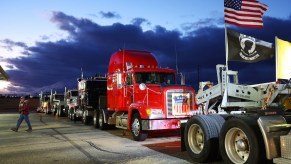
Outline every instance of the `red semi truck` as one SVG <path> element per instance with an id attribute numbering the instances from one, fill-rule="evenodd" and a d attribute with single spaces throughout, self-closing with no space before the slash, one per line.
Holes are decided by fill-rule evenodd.
<path id="1" fill-rule="evenodd" d="M 176 71 L 168 68 L 161 68 L 153 55 L 149 51 L 129 50 L 121 50 L 112 54 L 109 64 L 107 82 L 107 107 L 96 110 L 93 118 L 94 126 L 102 129 L 106 129 L 108 125 L 114 125 L 118 128 L 131 130 L 134 140 L 139 141 L 145 140 L 149 131 L 169 130 L 180 129 L 180 120 L 187 120 L 195 112 L 196 106 L 194 99 L 195 97 L 195 92 L 192 87 L 183 85 L 177 85 L 176 80 Z"/>

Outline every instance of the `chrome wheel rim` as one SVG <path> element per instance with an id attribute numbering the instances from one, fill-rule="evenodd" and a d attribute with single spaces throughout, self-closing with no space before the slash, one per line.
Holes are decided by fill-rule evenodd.
<path id="1" fill-rule="evenodd" d="M 93 119 L 93 124 L 96 125 L 97 123 L 96 113 L 95 112 Z"/>
<path id="2" fill-rule="evenodd" d="M 241 129 L 237 128 L 232 128 L 226 133 L 225 140 L 225 149 L 228 156 L 230 160 L 234 163 L 245 163 L 247 160 L 250 154 L 249 141 L 246 135 Z"/>
<path id="3" fill-rule="evenodd" d="M 84 124 L 86 121 L 86 116 L 84 112 L 83 114 L 83 117 L 82 120 Z"/>
<path id="4" fill-rule="evenodd" d="M 138 136 L 140 132 L 140 124 L 138 119 L 136 118 L 135 118 L 132 124 L 132 131 L 136 137 L 137 136 Z"/>
<path id="5" fill-rule="evenodd" d="M 188 140 L 189 146 L 192 151 L 193 152 L 197 154 L 201 153 L 202 149 L 203 151 L 204 145 L 204 134 L 200 126 L 196 124 L 192 124 L 189 129 L 188 134 Z"/>
<path id="6" fill-rule="evenodd" d="M 102 112 L 100 112 L 99 115 L 98 120 L 100 128 L 101 126 L 102 128 L 103 123 L 102 125 L 103 118 L 102 117 Z"/>

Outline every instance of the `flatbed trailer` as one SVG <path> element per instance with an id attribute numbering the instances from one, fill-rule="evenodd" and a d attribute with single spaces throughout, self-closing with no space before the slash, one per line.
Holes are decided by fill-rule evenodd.
<path id="1" fill-rule="evenodd" d="M 200 82 L 199 89 L 196 98 L 196 102 L 198 106 L 198 112 L 188 120 L 181 123 L 181 149 L 187 151 L 194 161 L 199 162 L 206 162 L 214 160 L 221 157 L 225 163 L 257 163 L 265 161 L 271 161 L 275 163 L 291 163 L 291 135 L 290 131 L 291 127 L 291 116 L 284 108 L 284 102 L 290 96 L 291 90 L 291 84 L 290 80 L 281 80 L 274 82 L 251 85 L 243 85 L 238 83 L 238 72 L 230 70 L 224 65 L 217 65 L 217 74 L 218 84 L 211 87 L 205 88 L 208 84 L 214 84 L 211 82 Z"/>

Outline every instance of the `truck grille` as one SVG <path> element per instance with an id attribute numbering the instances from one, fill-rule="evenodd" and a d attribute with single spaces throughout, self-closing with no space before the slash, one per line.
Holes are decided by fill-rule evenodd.
<path id="1" fill-rule="evenodd" d="M 193 110 L 193 94 L 191 91 L 179 90 L 170 90 L 166 92 L 166 99 L 167 105 L 166 103 L 167 112 L 167 116 L 168 118 L 179 117 L 184 117 L 188 115 L 189 115 L 190 110 Z"/>
<path id="2" fill-rule="evenodd" d="M 291 159 L 291 134 L 283 136 L 280 137 L 281 147 L 281 154 L 283 158 Z"/>

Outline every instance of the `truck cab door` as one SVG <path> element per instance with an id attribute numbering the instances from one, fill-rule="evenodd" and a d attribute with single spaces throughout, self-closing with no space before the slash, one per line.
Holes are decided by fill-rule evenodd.
<path id="1" fill-rule="evenodd" d="M 126 106 L 128 106 L 132 103 L 134 98 L 133 95 L 134 97 L 133 91 L 134 93 L 133 86 L 133 79 L 132 72 L 128 72 L 126 75 L 125 80 L 125 93 L 124 91 L 125 102 Z"/>

